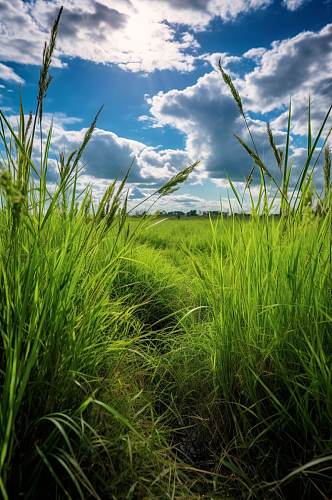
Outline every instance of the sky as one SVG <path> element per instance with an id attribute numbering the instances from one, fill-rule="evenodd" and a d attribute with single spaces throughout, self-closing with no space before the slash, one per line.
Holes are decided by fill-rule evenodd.
<path id="1" fill-rule="evenodd" d="M 120 178 L 134 159 L 129 181 L 130 203 L 134 206 L 183 168 L 198 160 L 199 165 L 184 186 L 160 203 L 160 208 L 168 210 L 219 209 L 221 203 L 226 203 L 230 177 L 241 188 L 252 165 L 233 134 L 248 140 L 245 126 L 218 69 L 218 60 L 231 76 L 242 97 L 247 116 L 259 151 L 274 173 L 277 168 L 269 152 L 266 135 L 266 122 L 270 121 L 278 146 L 285 143 L 288 104 L 291 98 L 293 107 L 291 155 L 295 173 L 301 168 L 305 154 L 306 119 L 309 93 L 312 100 L 313 129 L 317 132 L 320 122 L 332 101 L 332 0 L 61 0 L 0 0 L 0 108 L 15 121 L 20 94 L 27 112 L 35 108 L 36 94 L 43 44 L 48 39 L 50 28 L 60 6 L 64 6 L 51 72 L 53 79 L 45 102 L 44 127 L 48 126 L 52 116 L 54 120 L 52 151 L 55 159 L 61 151 L 69 152 L 77 146 L 98 109 L 104 106 L 93 137 L 85 153 L 81 185 L 91 184 L 97 199 L 114 178 Z M 321 184 L 322 174 L 317 172 L 316 183 Z"/>

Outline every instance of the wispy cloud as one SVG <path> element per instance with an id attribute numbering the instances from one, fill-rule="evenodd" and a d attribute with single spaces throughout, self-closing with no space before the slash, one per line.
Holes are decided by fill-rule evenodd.
<path id="1" fill-rule="evenodd" d="M 301 6 L 309 1 L 310 0 L 283 0 L 283 4 L 285 5 L 288 10 L 294 11 L 301 7 Z"/>
<path id="2" fill-rule="evenodd" d="M 19 84 L 23 84 L 24 82 L 23 78 L 16 74 L 14 70 L 10 67 L 9 66 L 2 63 L 0 63 L 0 80 L 9 81 L 14 82 Z"/>

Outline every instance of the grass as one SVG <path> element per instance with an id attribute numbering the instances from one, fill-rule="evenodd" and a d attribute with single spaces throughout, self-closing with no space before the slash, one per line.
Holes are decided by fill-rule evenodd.
<path id="1" fill-rule="evenodd" d="M 309 104 L 307 158 L 298 179 L 294 179 L 290 159 L 291 109 L 285 148 L 275 144 L 270 125 L 266 133 L 277 164 L 273 167 L 264 164 L 250 132 L 251 146 L 239 140 L 255 164 L 244 187 L 252 206 L 251 218 L 232 216 L 213 219 L 169 220 L 162 222 L 148 215 L 138 220 L 127 216 L 126 178 L 111 184 L 97 206 L 88 187 L 83 193 L 76 190 L 82 156 L 97 123 L 95 117 L 80 147 L 68 156 L 60 155 L 58 185 L 51 191 L 47 181 L 53 129 L 42 136 L 43 101 L 50 81 L 49 72 L 61 11 L 45 48 L 35 115 L 27 118 L 21 105 L 17 128 L 0 112 L 1 165 L 0 256 L 0 490 L 3 498 L 206 498 L 331 498 L 332 365 L 331 166 L 329 150 L 323 152 L 329 132 L 323 137 L 329 111 L 316 138 L 312 136 Z M 152 207 L 159 196 L 166 196 L 186 180 L 194 168 L 193 164 L 162 186 L 150 200 Z M 324 188 L 321 194 L 314 188 L 313 173 L 324 156 Z M 230 78 L 221 68 L 223 76 L 249 129 L 242 101 Z M 254 198 L 252 184 L 258 169 L 260 193 Z M 236 200 L 243 205 L 243 196 L 230 181 Z M 279 217 L 269 215 L 277 210 Z"/>

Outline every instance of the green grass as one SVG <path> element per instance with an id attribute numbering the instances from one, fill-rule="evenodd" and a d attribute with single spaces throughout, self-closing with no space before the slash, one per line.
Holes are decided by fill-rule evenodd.
<path id="1" fill-rule="evenodd" d="M 253 169 L 247 181 L 246 192 L 253 205 L 251 218 L 233 216 L 216 219 L 160 220 L 148 215 L 138 220 L 127 216 L 126 179 L 110 185 L 99 204 L 93 204 L 90 188 L 80 194 L 76 187 L 83 153 L 97 123 L 95 118 L 78 150 L 59 159 L 59 181 L 54 191 L 49 189 L 47 177 L 53 130 L 45 134 L 36 159 L 33 153 L 38 145 L 38 127 L 42 128 L 42 105 L 49 82 L 48 71 L 55 43 L 58 18 L 44 56 L 35 117 L 25 117 L 22 104 L 17 128 L 0 112 L 1 165 L 0 176 L 0 489 L 3 499 L 22 498 L 180 499 L 189 498 L 330 498 L 332 494 L 332 339 L 332 256 L 331 164 L 329 150 L 325 150 L 324 176 L 325 184 L 322 195 L 314 189 L 312 173 L 325 146 L 324 126 L 315 138 L 311 134 L 309 103 L 308 155 L 297 182 L 291 179 L 291 165 L 288 159 L 291 119 L 290 112 L 285 149 L 275 146 L 272 129 L 267 130 L 279 173 L 275 177 L 261 159 L 252 135 L 252 147 L 240 141 L 255 162 L 261 180 L 259 198 L 252 195 Z M 150 203 L 174 190 L 191 172 L 195 165 L 188 167 L 157 190 Z M 222 73 L 245 120 L 242 102 L 228 75 Z M 242 204 L 242 196 L 231 182 L 234 197 Z M 276 209 L 280 217 L 269 216 Z"/>

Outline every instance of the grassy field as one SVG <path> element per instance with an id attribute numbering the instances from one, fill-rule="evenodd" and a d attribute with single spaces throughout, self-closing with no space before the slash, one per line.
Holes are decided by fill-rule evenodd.
<path id="1" fill-rule="evenodd" d="M 57 30 L 57 22 L 45 51 L 35 115 L 28 118 L 21 107 L 18 128 L 0 111 L 1 166 L 0 263 L 0 491 L 3 499 L 30 498 L 164 499 L 287 498 L 332 498 L 332 260 L 332 221 L 329 149 L 325 149 L 325 189 L 321 195 L 313 190 L 313 167 L 324 149 L 323 127 L 316 137 L 312 137 L 309 117 L 307 158 L 293 191 L 288 158 L 290 119 L 284 151 L 276 148 L 271 130 L 267 130 L 280 175 L 274 178 L 253 147 L 245 146 L 260 173 L 260 196 L 254 199 L 250 219 L 233 216 L 210 220 L 198 218 L 162 221 L 149 215 L 139 218 L 127 217 L 126 179 L 112 183 L 99 203 L 93 203 L 91 188 L 80 194 L 76 187 L 85 148 L 97 122 L 88 129 L 81 148 L 58 159 L 59 180 L 52 191 L 47 181 L 52 138 L 51 129 L 39 143 L 38 130 L 42 123 L 42 104 L 49 84 L 48 73 Z M 189 177 L 194 165 L 183 170 L 156 191 L 154 200 L 170 193 Z M 266 183 L 272 184 L 280 217 L 271 217 L 272 204 Z M 222 74 L 245 119 L 242 103 L 227 74 Z M 242 198 L 232 185 L 240 206 Z M 250 180 L 246 190 L 251 195 Z"/>

